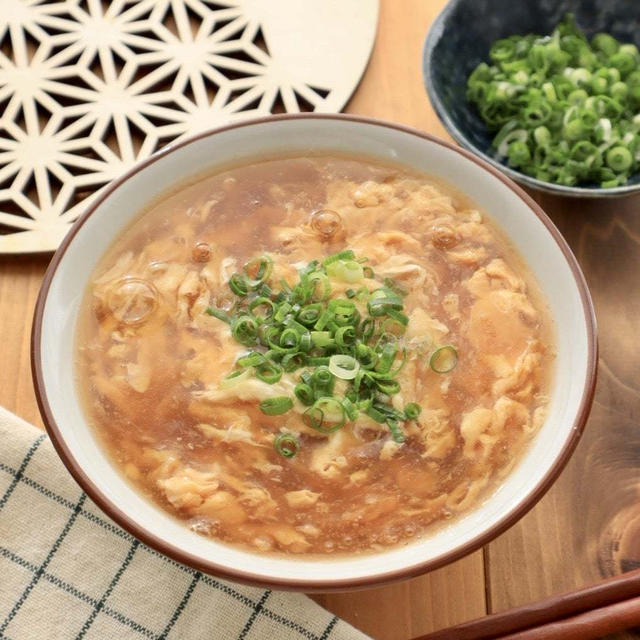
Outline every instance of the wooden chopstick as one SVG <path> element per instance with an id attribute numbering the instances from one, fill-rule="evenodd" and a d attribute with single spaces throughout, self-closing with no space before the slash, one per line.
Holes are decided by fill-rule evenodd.
<path id="1" fill-rule="evenodd" d="M 511 634 L 499 636 L 495 640 L 594 640 L 608 634 L 624 630 L 640 624 L 640 597 L 619 602 L 560 620 Z"/>
<path id="2" fill-rule="evenodd" d="M 585 635 L 584 624 L 604 624 L 601 618 L 617 625 L 617 631 L 640 623 L 640 570 L 636 570 L 598 582 L 581 589 L 556 596 L 425 635 L 413 640 L 512 640 L 560 638 L 567 640 L 574 637 L 583 640 L 597 636 Z M 554 623 L 563 624 L 563 636 L 537 635 L 522 636 L 523 632 L 533 632 L 544 627 L 548 628 L 545 633 L 555 632 L 550 628 Z M 580 635 L 568 635 L 572 626 L 580 629 Z M 598 631 L 599 635 L 612 631 Z"/>

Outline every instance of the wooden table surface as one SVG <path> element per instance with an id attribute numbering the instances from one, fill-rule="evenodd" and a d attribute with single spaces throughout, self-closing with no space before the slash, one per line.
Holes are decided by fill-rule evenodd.
<path id="1" fill-rule="evenodd" d="M 485 548 L 449 566 L 425 576 L 391 586 L 352 593 L 313 596 L 320 603 L 378 640 L 401 640 L 568 590 L 640 565 L 640 199 L 586 202 L 535 196 L 569 241 L 581 264 L 594 297 L 600 332 L 599 382 L 594 407 L 584 436 L 570 463 L 550 491 L 528 515 Z M 376 47 L 362 82 L 347 108 L 347 112 L 385 118 L 448 138 L 426 98 L 421 77 L 421 47 L 429 25 L 445 4 L 446 0 L 382 0 Z M 32 387 L 29 358 L 29 342 L 33 307 L 49 257 L 0 257 L 0 336 L 2 340 L 0 367 L 0 404 L 38 426 L 42 426 Z"/>

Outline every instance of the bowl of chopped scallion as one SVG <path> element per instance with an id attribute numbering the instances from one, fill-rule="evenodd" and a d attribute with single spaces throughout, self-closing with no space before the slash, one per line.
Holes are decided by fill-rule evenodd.
<path id="1" fill-rule="evenodd" d="M 458 143 L 477 154 L 521 184 L 540 191 L 576 197 L 609 197 L 640 193 L 640 3 L 623 0 L 540 0 L 452 0 L 434 22 L 425 42 L 423 64 L 424 80 L 429 98 L 447 130 Z"/>

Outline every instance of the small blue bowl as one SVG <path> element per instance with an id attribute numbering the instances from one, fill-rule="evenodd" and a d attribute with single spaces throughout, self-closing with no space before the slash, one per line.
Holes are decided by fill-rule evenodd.
<path id="1" fill-rule="evenodd" d="M 496 40 L 515 34 L 550 34 L 567 11 L 574 14 L 578 25 L 590 37 L 599 32 L 607 32 L 623 42 L 633 43 L 640 48 L 640 0 L 451 0 L 434 22 L 426 38 L 423 54 L 423 76 L 427 92 L 438 116 L 453 138 L 462 146 L 475 153 L 522 185 L 547 193 L 576 197 L 618 197 L 640 192 L 640 173 L 633 174 L 626 185 L 613 188 L 601 188 L 597 186 L 574 187 L 558 185 L 533 178 L 511 168 L 496 159 L 491 143 L 493 136 L 488 130 L 475 108 L 465 99 L 467 77 L 480 62 L 489 62 L 489 48 Z"/>

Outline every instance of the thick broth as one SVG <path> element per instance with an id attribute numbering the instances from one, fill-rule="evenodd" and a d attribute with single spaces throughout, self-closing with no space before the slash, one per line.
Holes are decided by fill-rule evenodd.
<path id="1" fill-rule="evenodd" d="M 220 172 L 176 191 L 146 211 L 106 253 L 92 277 L 80 318 L 77 346 L 77 375 L 88 415 L 116 464 L 139 489 L 201 534 L 259 550 L 301 553 L 364 552 L 410 541 L 434 525 L 473 507 L 512 467 L 544 420 L 552 358 L 550 318 L 524 265 L 494 226 L 458 194 L 402 167 L 380 165 L 367 159 L 319 156 L 274 158 Z M 259 401 L 275 391 L 254 378 L 228 388 L 220 383 L 248 349 L 234 340 L 226 323 L 204 312 L 209 305 L 229 306 L 234 298 L 227 279 L 251 258 L 267 253 L 275 260 L 271 282 L 297 282 L 297 269 L 346 247 L 367 258 L 377 280 L 365 283 L 373 290 L 387 276 L 406 290 L 404 309 L 410 320 L 402 340 L 409 358 L 397 377 L 402 389 L 391 399 L 396 407 L 415 401 L 423 407 L 418 419 L 401 425 L 407 438 L 403 444 L 394 442 L 387 426 L 362 415 L 328 436 L 302 424 L 300 403 L 283 415 L 269 417 L 258 410 Z M 456 346 L 459 364 L 449 373 L 435 373 L 428 364 L 434 349 L 444 344 Z M 339 213 L 342 223 L 329 239 L 310 226 L 310 215 L 323 208 Z M 295 434 L 301 446 L 295 458 L 284 458 L 272 445 L 279 432 Z M 283 375 L 275 395 L 290 395 L 299 371 Z M 344 295 L 346 284 L 332 280 L 332 295 Z"/>

